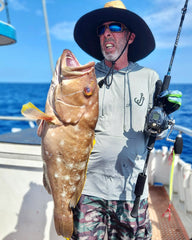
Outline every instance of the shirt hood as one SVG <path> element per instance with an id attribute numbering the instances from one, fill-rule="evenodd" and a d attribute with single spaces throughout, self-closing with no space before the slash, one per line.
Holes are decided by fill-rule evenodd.
<path id="1" fill-rule="evenodd" d="M 126 67 L 122 69 L 118 70 L 115 70 L 114 68 L 113 72 L 116 73 L 116 72 L 123 73 L 123 74 L 126 73 L 131 70 L 132 71 L 135 69 L 133 68 L 138 68 L 139 65 L 137 63 L 129 62 L 129 65 Z M 103 61 L 97 63 L 95 66 L 96 71 L 102 72 L 102 73 L 106 74 L 108 73 L 110 68 L 104 63 L 104 60 L 101 60 Z"/>

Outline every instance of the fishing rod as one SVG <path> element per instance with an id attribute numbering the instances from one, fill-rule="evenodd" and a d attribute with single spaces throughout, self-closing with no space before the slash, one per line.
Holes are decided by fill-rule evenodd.
<path id="1" fill-rule="evenodd" d="M 134 192 L 136 197 L 134 201 L 134 205 L 132 210 L 131 212 L 131 216 L 135 218 L 138 216 L 138 211 L 140 200 L 140 198 L 143 193 L 145 182 L 147 177 L 146 173 L 149 159 L 150 153 L 154 146 L 156 140 L 157 134 L 161 133 L 163 130 L 167 129 L 170 122 L 168 116 L 163 108 L 163 103 L 158 99 L 159 93 L 163 92 L 169 88 L 171 77 L 171 71 L 173 62 L 178 44 L 179 39 L 186 12 L 187 12 L 188 0 L 186 0 L 183 8 L 182 9 L 182 14 L 176 38 L 169 65 L 167 73 L 164 77 L 163 84 L 161 80 L 158 80 L 156 84 L 156 88 L 154 96 L 155 96 L 154 101 L 154 106 L 149 112 L 146 118 L 145 128 L 145 132 L 148 134 L 149 138 L 147 146 L 147 156 L 144 164 L 143 171 L 144 172 L 139 173 L 135 187 L 135 191 Z"/>
<path id="2" fill-rule="evenodd" d="M 164 78 L 162 89 L 163 91 L 167 89 L 168 89 L 171 77 L 171 75 L 170 77 L 173 62 L 175 55 L 179 40 L 181 32 L 182 27 L 186 13 L 187 12 L 188 0 L 186 0 L 185 4 L 181 11 L 182 11 L 182 14 L 179 27 L 176 38 L 172 54 L 168 69 L 167 73 Z"/>

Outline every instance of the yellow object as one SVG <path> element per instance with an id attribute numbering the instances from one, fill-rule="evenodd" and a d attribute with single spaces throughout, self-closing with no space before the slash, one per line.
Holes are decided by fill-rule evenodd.
<path id="1" fill-rule="evenodd" d="M 116 0 L 118 1 L 113 1 L 107 2 L 104 6 L 104 8 L 110 7 L 119 8 L 126 9 L 126 8 L 122 1 L 120 1 Z"/>
<path id="2" fill-rule="evenodd" d="M 42 119 L 48 122 L 50 122 L 55 118 L 53 117 L 48 115 L 43 112 L 30 102 L 28 103 L 23 105 L 21 111 L 22 114 L 26 117 L 32 119 L 39 120 L 37 119 Z"/>
<path id="3" fill-rule="evenodd" d="M 23 105 L 22 108 L 21 113 L 24 114 L 25 112 L 26 111 L 30 109 L 34 109 L 38 111 L 39 112 L 45 114 L 33 104 L 31 102 L 27 102 L 29 103 Z"/>
<path id="4" fill-rule="evenodd" d="M 94 146 L 96 142 L 95 137 L 93 140 L 93 146 Z M 93 148 L 92 147 L 92 149 L 93 149 Z M 92 151 L 92 150 L 91 149 L 91 151 Z"/>

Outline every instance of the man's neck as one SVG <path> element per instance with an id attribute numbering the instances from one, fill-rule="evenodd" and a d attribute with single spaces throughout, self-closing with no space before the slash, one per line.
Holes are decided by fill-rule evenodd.
<path id="1" fill-rule="evenodd" d="M 120 70 L 128 66 L 129 64 L 128 60 L 127 59 L 127 55 L 126 58 L 122 58 L 122 57 L 115 62 L 114 69 L 116 70 Z M 105 63 L 109 68 L 112 67 L 112 62 L 105 59 L 104 61 Z"/>

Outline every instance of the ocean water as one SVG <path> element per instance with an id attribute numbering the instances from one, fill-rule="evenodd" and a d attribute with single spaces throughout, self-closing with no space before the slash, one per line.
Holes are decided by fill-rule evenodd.
<path id="1" fill-rule="evenodd" d="M 31 102 L 44 112 L 44 108 L 49 87 L 48 83 L 31 84 L 17 83 L 0 83 L 0 116 L 21 116 L 20 112 L 23 104 Z M 175 124 L 192 129 L 192 103 L 191 99 L 192 91 L 192 84 L 170 84 L 170 90 L 180 90 L 183 94 L 182 101 L 182 107 L 171 116 L 175 119 Z M 13 128 L 19 128 L 24 129 L 29 127 L 28 122 L 20 121 L 10 121 L 0 120 L 0 134 L 11 132 Z M 192 141 L 192 137 L 183 134 L 183 151 L 180 157 L 185 161 L 192 164 L 192 150 L 191 145 Z M 168 143 L 165 139 L 156 141 L 155 146 L 156 149 L 161 149 L 164 144 L 169 148 L 174 144 L 169 142 Z M 178 133 L 175 130 L 170 137 L 173 139 L 177 136 Z"/>

